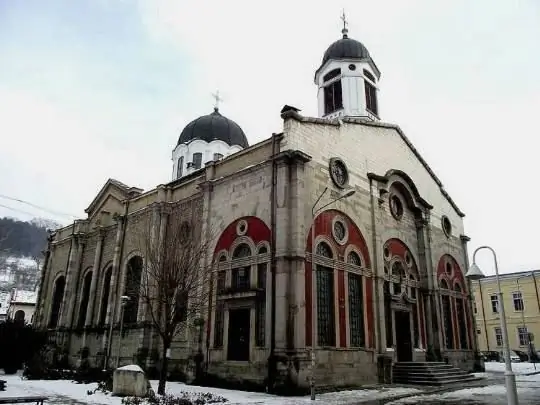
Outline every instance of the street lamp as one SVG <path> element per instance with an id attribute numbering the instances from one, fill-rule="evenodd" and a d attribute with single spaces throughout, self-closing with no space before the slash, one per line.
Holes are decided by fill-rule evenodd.
<path id="1" fill-rule="evenodd" d="M 311 255 L 312 279 L 312 284 L 315 279 L 314 275 L 316 270 L 315 263 L 315 219 L 318 212 L 319 212 L 328 206 L 340 200 L 350 197 L 355 194 L 355 190 L 351 189 L 344 194 L 322 206 L 317 209 L 317 205 L 320 201 L 328 189 L 328 187 L 326 187 L 315 202 L 312 208 L 311 244 Z M 311 319 L 311 330 L 312 334 L 311 341 L 312 346 L 311 349 L 311 365 L 310 388 L 311 400 L 315 400 L 315 372 L 316 360 L 315 353 L 316 339 L 315 326 L 317 318 L 316 313 L 313 309 L 313 305 L 312 304 Z M 312 288 L 313 284 L 307 287 Z"/>
<path id="2" fill-rule="evenodd" d="M 120 323 L 120 327 L 118 341 L 118 352 L 117 350 L 118 356 L 117 354 L 116 368 L 120 367 L 119 366 L 121 350 L 121 344 L 123 328 L 124 318 L 124 311 L 126 303 L 130 300 L 130 296 L 121 296 L 121 302 Z"/>
<path id="3" fill-rule="evenodd" d="M 511 361 L 507 325 L 504 306 L 503 295 L 501 288 L 498 267 L 496 252 L 490 246 L 480 246 L 473 252 L 473 262 L 466 274 L 466 277 L 471 280 L 479 280 L 485 277 L 481 270 L 476 264 L 475 258 L 478 251 L 482 249 L 488 249 L 493 255 L 495 266 L 496 278 L 498 290 L 497 294 L 500 311 L 500 318 L 503 341 L 503 351 L 505 363 L 505 382 L 507 394 L 507 401 L 508 405 L 518 405 L 518 399 L 515 375 L 512 369 L 512 365 Z"/>

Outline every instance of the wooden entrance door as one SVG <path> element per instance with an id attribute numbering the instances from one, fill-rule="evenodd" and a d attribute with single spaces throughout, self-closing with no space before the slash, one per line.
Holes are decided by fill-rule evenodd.
<path id="1" fill-rule="evenodd" d="M 410 320 L 410 313 L 405 311 L 395 311 L 395 319 L 396 341 L 397 360 L 400 362 L 412 361 L 413 357 L 412 348 L 411 327 Z"/>
<path id="2" fill-rule="evenodd" d="M 228 337 L 228 342 L 227 359 L 237 361 L 249 361 L 250 349 L 250 308 L 240 308 L 238 309 L 230 309 L 229 312 Z"/>

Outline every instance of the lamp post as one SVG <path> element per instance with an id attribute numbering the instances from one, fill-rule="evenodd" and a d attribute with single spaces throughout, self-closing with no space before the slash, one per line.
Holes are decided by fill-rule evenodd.
<path id="1" fill-rule="evenodd" d="M 120 325 L 118 341 L 118 348 L 116 364 L 116 368 L 120 367 L 119 366 L 121 350 L 121 344 L 123 328 L 124 318 L 124 310 L 126 303 L 130 300 L 130 296 L 121 296 L 121 304 L 120 321 Z"/>
<path id="2" fill-rule="evenodd" d="M 319 212 L 328 206 L 338 201 L 349 197 L 355 194 L 355 190 L 351 189 L 344 194 L 322 206 L 318 208 L 316 207 L 328 189 L 328 187 L 326 187 L 317 199 L 312 207 L 311 245 L 311 256 L 312 278 L 312 283 L 315 282 L 316 267 L 314 257 L 315 259 L 315 219 L 318 212 Z M 311 400 L 315 400 L 316 396 L 315 393 L 315 376 L 316 358 L 315 354 L 316 338 L 316 330 L 315 326 L 317 318 L 316 313 L 313 309 L 313 305 L 312 304 L 311 319 L 311 364 L 310 387 Z M 312 285 L 306 287 L 313 288 Z"/>
<path id="3" fill-rule="evenodd" d="M 497 257 L 495 252 L 490 246 L 480 246 L 473 252 L 473 262 L 466 274 L 466 277 L 471 280 L 478 280 L 484 278 L 485 276 L 477 265 L 475 260 L 477 252 L 482 249 L 488 249 L 493 255 L 495 267 L 497 285 L 498 289 L 498 301 L 500 312 L 500 318 L 503 341 L 503 351 L 505 363 L 505 382 L 507 394 L 507 401 L 508 405 L 518 405 L 518 399 L 515 375 L 512 369 L 512 365 L 510 355 L 510 351 L 507 325 L 504 306 L 503 295 L 501 288 L 498 267 Z"/>

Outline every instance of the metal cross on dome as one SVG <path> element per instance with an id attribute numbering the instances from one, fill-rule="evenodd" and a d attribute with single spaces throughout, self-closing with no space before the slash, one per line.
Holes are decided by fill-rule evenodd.
<path id="1" fill-rule="evenodd" d="M 216 111 L 219 110 L 219 103 L 223 101 L 219 94 L 219 90 L 218 90 L 214 93 L 212 93 L 212 95 L 215 100 L 214 108 Z"/>
<path id="2" fill-rule="evenodd" d="M 343 22 L 343 26 L 342 33 L 344 38 L 347 38 L 348 30 L 347 26 L 348 24 L 345 13 L 345 11 L 343 8 L 342 13 L 342 14 L 340 18 Z"/>

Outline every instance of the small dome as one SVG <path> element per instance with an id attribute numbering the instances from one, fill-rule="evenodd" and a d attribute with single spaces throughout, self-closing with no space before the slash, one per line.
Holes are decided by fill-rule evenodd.
<path id="1" fill-rule="evenodd" d="M 344 35 L 344 37 L 336 41 L 329 46 L 324 54 L 323 59 L 321 65 L 324 65 L 328 60 L 351 59 L 365 59 L 370 58 L 369 52 L 365 46 L 361 43 Z"/>
<path id="2" fill-rule="evenodd" d="M 235 122 L 227 118 L 220 114 L 216 107 L 212 113 L 198 118 L 189 123 L 183 130 L 180 135 L 177 145 L 189 143 L 193 140 L 198 139 L 208 142 L 215 140 L 220 140 L 228 144 L 229 146 L 238 145 L 246 149 L 249 145 L 247 139 L 241 127 Z"/>

